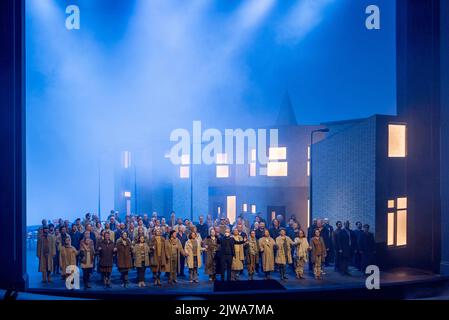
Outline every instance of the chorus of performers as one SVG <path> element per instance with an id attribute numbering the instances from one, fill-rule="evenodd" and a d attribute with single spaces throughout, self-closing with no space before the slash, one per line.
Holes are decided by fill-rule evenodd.
<path id="1" fill-rule="evenodd" d="M 369 230 L 369 225 L 357 221 L 355 230 L 351 229 L 350 222 L 337 221 L 334 228 L 327 219 L 316 219 L 305 233 L 293 215 L 287 223 L 281 215 L 267 223 L 258 213 L 251 224 L 243 215 L 239 216 L 233 225 L 226 217 L 214 220 L 209 216 L 200 216 L 198 222 L 194 223 L 188 219 L 177 218 L 173 211 L 169 219 L 161 218 L 155 212 L 150 218 L 146 213 L 141 216 L 131 215 L 121 221 L 117 212 L 112 211 L 106 222 L 101 222 L 97 216 L 89 213 L 82 219 L 78 218 L 72 223 L 60 219 L 54 224 L 43 220 L 38 232 L 37 255 L 43 283 L 52 283 L 52 276 L 60 275 L 62 279 L 67 279 L 67 266 L 78 266 L 82 271 L 82 281 L 85 290 L 90 288 L 92 273 L 100 274 L 105 289 L 112 287 L 111 277 L 114 267 L 118 270 L 122 287 L 129 287 L 129 270 L 136 270 L 138 288 L 147 286 L 146 269 L 151 269 L 154 286 L 161 286 L 164 277 L 169 284 L 176 284 L 179 278 L 187 278 L 192 283 L 199 283 L 199 272 L 204 272 L 211 282 L 219 279 L 223 281 L 235 281 L 243 278 L 245 268 L 248 280 L 254 280 L 255 274 L 269 280 L 276 271 L 281 281 L 287 281 L 288 270 L 292 270 L 298 279 L 305 279 L 305 266 L 316 280 L 320 280 L 325 275 L 324 266 L 334 265 L 335 271 L 348 276 L 352 275 L 347 268 L 351 265 L 361 271 L 374 262 L 375 243 L 373 234 Z"/>

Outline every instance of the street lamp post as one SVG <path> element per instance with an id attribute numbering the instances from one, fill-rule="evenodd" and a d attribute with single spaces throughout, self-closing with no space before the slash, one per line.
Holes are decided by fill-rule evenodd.
<path id="1" fill-rule="evenodd" d="M 310 157 L 309 162 L 310 160 L 309 167 L 309 221 L 311 224 L 313 216 L 312 211 L 313 206 L 312 205 L 312 197 L 313 193 L 312 184 L 312 175 L 313 177 L 312 170 L 312 156 L 313 142 L 314 134 L 317 133 L 327 133 L 331 130 L 327 128 L 323 128 L 325 129 L 320 129 L 314 130 L 311 132 L 310 139 Z"/>

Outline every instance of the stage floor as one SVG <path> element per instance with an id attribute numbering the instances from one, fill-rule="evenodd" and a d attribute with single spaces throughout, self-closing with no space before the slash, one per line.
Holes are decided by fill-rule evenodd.
<path id="1" fill-rule="evenodd" d="M 204 273 L 204 269 L 200 269 L 199 276 L 200 283 L 190 283 L 187 278 L 179 278 L 177 285 L 169 285 L 166 278 L 162 277 L 162 287 L 155 287 L 151 281 L 152 273 L 147 269 L 146 278 L 147 287 L 143 288 L 137 287 L 136 271 L 130 271 L 130 285 L 125 289 L 120 286 L 120 275 L 115 268 L 112 277 L 112 289 L 104 289 L 99 274 L 94 272 L 91 281 L 92 288 L 88 290 L 81 289 L 78 293 L 88 297 L 117 295 L 122 296 L 129 295 L 133 296 L 140 295 L 148 297 L 175 299 L 186 297 L 208 297 L 212 295 L 229 296 L 237 294 L 241 295 L 280 294 L 292 294 L 299 293 L 303 294 L 320 292 L 324 293 L 342 290 L 363 290 L 367 291 L 365 284 L 365 278 L 362 273 L 354 269 L 350 270 L 352 276 L 343 276 L 333 270 L 333 267 L 327 267 L 323 280 L 315 280 L 306 268 L 305 280 L 296 279 L 293 270 L 289 267 L 287 281 L 279 281 L 285 289 L 273 291 L 266 290 L 252 291 L 250 285 L 243 291 L 235 292 L 215 292 L 213 283 L 208 282 L 208 278 Z M 380 282 L 381 288 L 397 285 L 414 284 L 442 280 L 440 276 L 420 270 L 403 268 L 381 272 Z M 41 275 L 38 271 L 38 262 L 34 251 L 29 250 L 27 256 L 28 287 L 30 292 L 41 293 L 46 293 L 50 290 L 63 295 L 70 293 L 65 287 L 65 282 L 61 279 L 60 275 L 54 276 L 52 284 L 42 284 Z M 255 281 L 263 281 L 263 275 L 255 276 Z M 279 280 L 279 274 L 274 272 L 272 279 Z M 240 279 L 247 280 L 246 270 Z M 184 272 L 188 276 L 188 268 Z"/>

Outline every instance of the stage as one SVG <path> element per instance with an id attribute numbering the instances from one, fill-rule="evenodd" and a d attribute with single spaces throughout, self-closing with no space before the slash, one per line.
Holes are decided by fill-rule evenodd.
<path id="1" fill-rule="evenodd" d="M 209 282 L 202 268 L 199 272 L 199 283 L 189 283 L 188 278 L 188 269 L 185 270 L 186 278 L 179 278 L 177 284 L 169 285 L 166 278 L 162 276 L 162 287 L 155 287 L 151 281 L 152 273 L 147 269 L 146 278 L 147 287 L 143 288 L 137 287 L 136 271 L 132 270 L 129 277 L 130 281 L 129 287 L 125 289 L 120 286 L 120 275 L 115 268 L 112 277 L 112 289 L 104 289 L 99 273 L 94 273 L 91 279 L 91 289 L 74 291 L 68 291 L 65 287 L 65 282 L 61 280 L 60 275 L 53 277 L 52 284 L 42 284 L 41 279 L 41 274 L 37 272 L 38 264 L 34 251 L 29 250 L 27 256 L 28 292 L 38 294 L 49 294 L 64 297 L 80 297 L 90 299 L 115 299 L 178 300 L 201 299 L 207 300 L 230 299 L 234 300 L 239 299 L 247 300 L 256 298 L 263 300 L 278 300 L 301 299 L 305 300 L 332 299 L 417 299 L 443 295 L 449 293 L 449 278 L 429 273 L 421 270 L 404 268 L 381 271 L 380 280 L 380 290 L 366 290 L 364 274 L 351 268 L 351 276 L 343 276 L 335 272 L 332 267 L 327 267 L 322 280 L 315 280 L 306 267 L 305 280 L 296 280 L 293 270 L 289 268 L 287 281 L 279 281 L 279 273 L 273 274 L 271 283 L 265 281 L 262 276 L 256 276 L 253 282 L 247 281 L 246 269 L 241 278 L 242 282 L 231 282 L 225 292 L 214 290 L 214 283 Z"/>

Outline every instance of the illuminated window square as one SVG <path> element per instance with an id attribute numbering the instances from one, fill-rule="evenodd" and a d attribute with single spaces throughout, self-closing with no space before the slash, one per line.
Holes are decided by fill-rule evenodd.
<path id="1" fill-rule="evenodd" d="M 269 160 L 286 160 L 287 158 L 287 148 L 285 147 L 278 147 L 276 148 L 269 148 Z"/>
<path id="2" fill-rule="evenodd" d="M 229 178 L 229 166 L 225 165 L 221 165 L 216 167 L 216 177 L 219 178 Z"/>
<path id="3" fill-rule="evenodd" d="M 407 243 L 407 210 L 399 210 L 397 213 L 397 234 L 396 239 L 397 237 L 396 245 L 399 246 L 405 246 Z"/>
<path id="4" fill-rule="evenodd" d="M 183 179 L 188 179 L 190 176 L 190 167 L 186 166 L 181 166 L 180 169 L 180 178 Z"/>
<path id="5" fill-rule="evenodd" d="M 388 200 L 388 208 L 390 209 L 395 208 L 395 201 L 393 200 Z"/>
<path id="6" fill-rule="evenodd" d="M 252 149 L 251 152 L 251 162 L 256 162 L 257 158 L 256 149 Z"/>
<path id="7" fill-rule="evenodd" d="M 390 124 L 388 127 L 389 134 L 388 139 L 388 157 L 406 157 L 406 125 L 396 125 Z"/>
<path id="8" fill-rule="evenodd" d="M 236 196 L 228 196 L 227 199 L 227 217 L 232 225 L 235 221 L 236 219 L 236 210 L 237 212 L 236 203 Z"/>
<path id="9" fill-rule="evenodd" d="M 255 177 L 257 174 L 257 172 L 256 163 L 252 163 L 248 166 L 251 166 L 249 167 L 250 171 L 249 174 L 251 177 Z"/>
<path id="10" fill-rule="evenodd" d="M 388 213 L 387 230 L 387 245 L 389 246 L 393 246 L 394 244 L 395 225 L 395 214 L 391 212 L 392 213 Z"/>
<path id="11" fill-rule="evenodd" d="M 190 163 L 190 155 L 182 155 L 181 158 L 181 164 L 184 165 L 189 165 Z"/>
<path id="12" fill-rule="evenodd" d="M 272 177 L 284 177 L 288 176 L 288 163 L 286 162 L 269 162 L 267 166 L 267 176 Z"/>
<path id="13" fill-rule="evenodd" d="M 228 163 L 227 154 L 225 153 L 218 153 L 216 157 L 216 163 L 219 164 L 226 164 Z"/>
<path id="14" fill-rule="evenodd" d="M 252 214 L 256 214 L 256 205 L 251 205 L 251 212 Z"/>
<path id="15" fill-rule="evenodd" d="M 248 206 L 245 202 L 245 205 L 244 203 L 242 209 L 243 211 L 244 212 L 248 212 Z"/>
<path id="16" fill-rule="evenodd" d="M 131 198 L 131 192 L 127 191 L 125 193 L 124 191 L 124 196 L 127 198 Z"/>
<path id="17" fill-rule="evenodd" d="M 397 201 L 397 209 L 407 209 L 407 198 L 405 197 L 403 198 L 398 198 Z"/>

